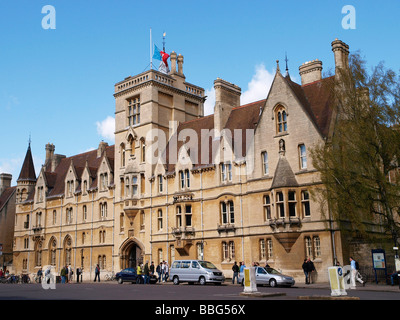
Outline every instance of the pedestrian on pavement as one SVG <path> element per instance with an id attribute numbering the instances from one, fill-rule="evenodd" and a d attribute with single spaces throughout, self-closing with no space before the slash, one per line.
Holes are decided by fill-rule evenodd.
<path id="1" fill-rule="evenodd" d="M 81 274 L 81 269 L 79 266 L 76 270 L 77 281 L 75 282 L 79 283 L 80 278 Z"/>
<path id="2" fill-rule="evenodd" d="M 356 287 L 356 281 L 360 282 L 363 286 L 365 286 L 365 282 L 361 279 L 361 277 L 359 273 L 359 266 L 358 262 L 351 257 L 350 256 L 351 274 L 351 289 L 355 289 Z"/>
<path id="3" fill-rule="evenodd" d="M 303 271 L 305 275 L 305 284 L 309 284 L 309 275 L 308 266 L 307 259 L 304 259 L 302 266 Z"/>
<path id="4" fill-rule="evenodd" d="M 73 275 L 74 273 L 71 265 L 69 265 L 68 270 L 68 282 L 71 283 L 72 283 L 73 279 Z"/>
<path id="5" fill-rule="evenodd" d="M 38 283 L 41 283 L 42 279 L 42 274 L 43 276 L 42 269 L 43 268 L 39 268 L 38 273 L 37 271 Z"/>
<path id="6" fill-rule="evenodd" d="M 240 273 L 242 273 L 246 267 L 245 263 L 243 260 L 240 267 Z"/>
<path id="7" fill-rule="evenodd" d="M 165 261 L 165 269 L 164 267 L 165 275 L 165 282 L 167 282 L 169 278 L 169 265 L 167 261 Z"/>
<path id="8" fill-rule="evenodd" d="M 61 283 L 64 284 L 65 284 L 67 280 L 66 281 L 67 275 L 67 268 L 68 267 L 64 266 L 61 271 L 60 273 L 61 279 Z"/>
<path id="9" fill-rule="evenodd" d="M 141 283 L 143 282 L 142 279 L 143 281 L 142 274 L 142 268 L 140 264 L 138 264 L 137 269 L 137 275 L 139 279 L 140 284 Z"/>
<path id="10" fill-rule="evenodd" d="M 316 270 L 314 264 L 311 260 L 312 259 L 308 258 L 307 263 L 308 267 L 309 283 L 310 284 L 314 283 L 313 282 L 313 274 Z"/>
<path id="11" fill-rule="evenodd" d="M 158 275 L 158 281 L 159 283 L 161 282 L 162 270 L 161 272 L 162 264 L 163 263 L 161 263 L 157 266 L 156 271 Z"/>
<path id="12" fill-rule="evenodd" d="M 100 267 L 98 263 L 95 268 L 95 276 L 94 281 L 95 283 L 97 278 L 99 283 L 100 281 Z"/>
<path id="13" fill-rule="evenodd" d="M 150 270 L 148 265 L 148 261 L 146 261 L 144 268 L 144 284 L 149 284 L 150 276 Z"/>
<path id="14" fill-rule="evenodd" d="M 239 283 L 238 279 L 239 271 L 240 271 L 239 266 L 238 266 L 236 261 L 235 261 L 233 266 L 232 269 L 233 273 L 232 284 L 234 284 L 235 283 L 235 279 L 236 277 L 236 282 L 238 285 Z"/>
<path id="15" fill-rule="evenodd" d="M 152 260 L 150 267 L 150 275 L 154 275 L 155 269 L 154 263 Z"/>
<path id="16" fill-rule="evenodd" d="M 165 282 L 165 261 L 164 262 L 163 260 L 161 269 L 162 273 L 162 282 Z"/>

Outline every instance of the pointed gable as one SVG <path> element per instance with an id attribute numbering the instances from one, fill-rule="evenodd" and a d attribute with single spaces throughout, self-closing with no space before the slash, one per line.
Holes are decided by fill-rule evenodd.
<path id="1" fill-rule="evenodd" d="M 36 175 L 34 166 L 33 159 L 31 151 L 30 144 L 29 144 L 28 148 L 22 167 L 19 177 L 17 181 L 30 181 L 35 182 L 36 180 Z"/>
<path id="2" fill-rule="evenodd" d="M 298 183 L 291 167 L 289 163 L 285 157 L 280 157 L 279 161 L 276 168 L 271 188 L 272 189 L 287 187 L 298 187 Z"/>

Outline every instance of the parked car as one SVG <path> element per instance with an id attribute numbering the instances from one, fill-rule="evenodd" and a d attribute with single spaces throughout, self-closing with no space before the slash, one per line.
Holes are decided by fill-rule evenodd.
<path id="1" fill-rule="evenodd" d="M 126 268 L 116 274 L 116 280 L 117 280 L 119 284 L 123 284 L 123 282 L 129 282 L 133 283 L 142 284 L 144 283 L 144 277 L 142 276 L 138 276 L 136 270 L 133 268 Z M 151 275 L 150 278 L 150 284 L 155 284 L 158 280 L 158 279 L 156 275 Z"/>
<path id="2" fill-rule="evenodd" d="M 207 283 L 214 283 L 218 285 L 224 282 L 225 278 L 222 272 L 215 267 L 211 262 L 200 260 L 177 260 L 172 263 L 169 273 L 170 278 L 176 286 L 177 285 L 182 282 L 187 282 L 190 284 L 197 282 L 204 286 Z"/>
<path id="3" fill-rule="evenodd" d="M 276 269 L 257 266 L 256 269 L 256 285 L 268 285 L 272 287 L 281 286 L 294 286 L 295 282 L 294 278 L 283 274 L 276 270 Z M 244 274 L 245 273 L 241 272 L 238 277 L 239 283 L 244 284 Z"/>

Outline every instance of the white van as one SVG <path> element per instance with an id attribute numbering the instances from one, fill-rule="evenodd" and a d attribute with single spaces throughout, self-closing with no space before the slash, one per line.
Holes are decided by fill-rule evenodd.
<path id="1" fill-rule="evenodd" d="M 197 282 L 199 282 L 202 286 L 209 282 L 214 283 L 219 285 L 225 281 L 225 278 L 222 272 L 215 267 L 211 262 L 200 260 L 177 260 L 172 263 L 169 274 L 170 278 L 176 286 L 181 282 L 187 282 L 190 284 Z"/>

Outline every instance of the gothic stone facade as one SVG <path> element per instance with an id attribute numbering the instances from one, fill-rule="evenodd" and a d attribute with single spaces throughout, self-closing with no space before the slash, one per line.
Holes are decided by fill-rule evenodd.
<path id="1" fill-rule="evenodd" d="M 29 160 L 25 163 L 18 182 L 14 250 L 14 267 L 17 272 L 35 272 L 41 266 L 52 265 L 57 273 L 66 264 L 84 269 L 84 279 L 94 278 L 94 266 L 99 263 L 104 272 L 118 271 L 126 267 L 135 267 L 138 263 L 167 261 L 171 264 L 174 259 L 196 258 L 211 261 L 230 278 L 233 261 L 245 261 L 247 266 L 256 261 L 262 265 L 266 263 L 303 281 L 301 266 L 304 258 L 311 257 L 318 271 L 317 281 L 327 281 L 327 267 L 332 265 L 335 257 L 343 261 L 341 234 L 330 227 L 322 217 L 320 205 L 311 196 L 312 190 L 321 186 L 318 173 L 312 165 L 309 150 L 316 144 L 325 142 L 333 132 L 335 118 L 328 91 L 324 85 L 330 78 L 321 78 L 322 63 L 317 59 L 300 66 L 301 85 L 292 81 L 288 73 L 282 75 L 278 66 L 274 80 L 266 99 L 240 106 L 240 88 L 222 79 L 215 80 L 216 101 L 214 115 L 204 116 L 204 89 L 188 83 L 183 72 L 183 56 L 171 53 L 171 72 L 166 74 L 153 70 L 123 80 L 115 85 L 115 146 L 109 146 L 102 142 L 97 150 L 70 157 L 54 154 L 54 145 L 46 145 L 46 162 L 37 178 L 29 174 Z M 346 67 L 349 46 L 336 39 L 332 44 L 336 67 Z M 158 132 L 158 139 L 152 139 L 151 132 Z"/>

